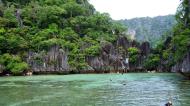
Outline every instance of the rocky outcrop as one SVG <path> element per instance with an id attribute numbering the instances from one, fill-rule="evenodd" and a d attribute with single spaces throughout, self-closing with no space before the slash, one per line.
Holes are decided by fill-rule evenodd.
<path id="1" fill-rule="evenodd" d="M 171 71 L 174 72 L 179 72 L 186 73 L 190 73 L 190 52 L 188 52 L 186 56 L 182 59 L 183 60 L 179 62 L 171 68 Z"/>
<path id="2" fill-rule="evenodd" d="M 100 55 L 95 57 L 87 57 L 87 62 L 92 68 L 98 72 L 98 71 L 107 72 L 114 72 L 121 71 L 123 69 L 127 68 L 127 66 L 124 62 L 125 57 L 126 56 L 122 55 L 127 53 L 127 50 L 130 46 L 130 44 L 128 40 L 124 37 L 120 37 L 115 44 L 107 43 L 102 43 L 102 47 Z M 119 49 L 119 48 L 123 50 L 122 51 L 120 50 Z"/>
<path id="3" fill-rule="evenodd" d="M 140 47 L 141 53 L 142 55 L 146 57 L 150 54 L 151 50 L 150 43 L 148 42 L 143 42 Z"/>
<path id="4" fill-rule="evenodd" d="M 171 72 L 171 68 L 168 64 L 172 61 L 169 59 L 164 59 L 163 56 L 160 55 L 160 60 L 159 64 L 156 69 L 158 72 Z M 163 42 L 164 45 L 162 49 L 166 49 L 171 47 L 170 46 L 172 39 L 171 37 L 167 37 L 164 43 Z M 173 57 L 171 53 L 170 52 L 169 56 L 171 59 Z"/>
<path id="5" fill-rule="evenodd" d="M 42 51 L 37 53 L 33 52 L 29 52 L 28 55 L 27 61 L 30 66 L 32 71 L 37 72 L 61 72 L 65 71 L 63 72 L 69 71 L 68 59 L 67 52 L 66 52 L 63 50 L 59 48 L 61 47 L 57 46 L 53 46 L 48 52 Z"/>
<path id="6" fill-rule="evenodd" d="M 143 42 L 140 46 L 140 44 L 134 41 L 133 41 L 131 45 L 132 47 L 136 47 L 139 48 L 139 53 L 137 61 L 135 64 L 129 64 L 129 68 L 130 70 L 128 71 L 136 71 L 134 72 L 138 71 L 142 71 L 141 72 L 146 70 L 143 65 L 143 63 L 147 58 L 151 51 L 150 43 L 148 42 Z"/>
<path id="7" fill-rule="evenodd" d="M 101 44 L 101 48 L 100 55 L 98 56 L 86 56 L 85 58 L 87 65 L 86 69 L 81 70 L 77 70 L 81 73 L 106 73 L 122 71 L 130 70 L 142 69 L 143 65 L 142 66 L 143 62 L 142 61 L 147 57 L 150 52 L 150 46 L 148 42 L 146 42 L 141 45 L 140 45 L 136 42 L 135 41 L 131 42 L 125 37 L 119 37 L 117 41 L 115 43 L 103 42 Z M 63 50 L 58 46 L 54 46 L 47 52 L 43 51 L 39 52 L 28 52 L 28 58 L 26 59 L 31 68 L 29 69 L 35 73 L 46 73 L 51 72 L 51 73 L 55 72 L 66 73 L 73 71 L 69 65 L 68 62 L 68 56 L 69 52 Z M 134 65 L 130 65 L 126 63 L 126 59 L 128 56 L 127 49 L 130 47 L 135 47 L 139 48 L 140 52 L 139 53 L 138 62 Z"/>
<path id="8" fill-rule="evenodd" d="M 125 37 L 119 37 L 115 45 L 115 46 L 119 47 L 123 47 L 125 50 L 132 46 L 131 44 L 133 44 Z"/>

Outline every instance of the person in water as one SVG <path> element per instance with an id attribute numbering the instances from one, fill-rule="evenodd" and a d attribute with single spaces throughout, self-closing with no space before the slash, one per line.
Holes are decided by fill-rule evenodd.
<path id="1" fill-rule="evenodd" d="M 169 102 L 164 105 L 166 106 L 173 106 L 171 101 L 169 101 Z"/>

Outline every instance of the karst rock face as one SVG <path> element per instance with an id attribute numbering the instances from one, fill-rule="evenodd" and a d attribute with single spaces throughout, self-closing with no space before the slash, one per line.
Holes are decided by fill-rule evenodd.
<path id="1" fill-rule="evenodd" d="M 60 48 L 59 46 L 54 46 L 47 52 L 43 52 L 43 51 L 39 53 L 31 52 L 31 50 L 28 54 L 28 56 L 27 61 L 30 66 L 32 71 L 37 72 L 61 72 L 65 71 L 65 72 L 69 70 L 68 59 L 67 53 L 61 49 Z"/>
<path id="2" fill-rule="evenodd" d="M 147 57 L 150 53 L 150 49 L 151 51 L 150 47 L 151 49 L 149 42 L 146 42 L 142 43 L 142 44 L 140 48 L 142 52 L 142 55 Z"/>
<path id="3" fill-rule="evenodd" d="M 87 57 L 87 62 L 93 69 L 97 71 L 110 72 L 115 71 L 113 72 L 121 70 L 127 67 L 127 66 L 124 62 L 125 57 L 127 52 L 127 50 L 130 46 L 130 42 L 124 37 L 120 37 L 114 44 L 108 43 L 103 43 L 102 46 L 101 51 L 99 56 L 93 57 Z M 123 49 L 122 54 L 121 51 L 118 49 L 121 48 Z"/>
<path id="4" fill-rule="evenodd" d="M 173 71 L 171 72 L 177 72 L 190 73 L 190 52 L 188 52 L 184 58 L 183 57 L 182 61 L 178 62 L 177 64 L 173 66 L 171 70 Z"/>
<path id="5" fill-rule="evenodd" d="M 117 41 L 114 43 L 103 43 L 101 44 L 101 48 L 100 55 L 96 56 L 86 56 L 85 59 L 87 65 L 86 69 L 81 70 L 77 70 L 83 73 L 92 73 L 97 72 L 101 73 L 112 72 L 117 72 L 126 69 L 130 70 L 131 69 L 133 71 L 137 69 L 143 69 L 143 60 L 146 59 L 150 52 L 150 44 L 147 42 L 142 43 L 141 45 L 134 41 L 130 41 L 125 37 L 119 37 Z M 27 62 L 30 66 L 31 67 L 31 71 L 36 72 L 58 72 L 67 73 L 72 70 L 68 63 L 69 57 L 68 58 L 69 52 L 62 49 L 58 46 L 52 46 L 47 52 L 43 51 L 39 52 L 31 52 L 33 51 L 28 52 Z M 140 50 L 138 58 L 138 62 L 134 65 L 128 64 L 125 61 L 128 55 L 127 49 L 130 47 L 136 47 Z M 122 49 L 122 50 L 119 49 L 123 48 Z"/>

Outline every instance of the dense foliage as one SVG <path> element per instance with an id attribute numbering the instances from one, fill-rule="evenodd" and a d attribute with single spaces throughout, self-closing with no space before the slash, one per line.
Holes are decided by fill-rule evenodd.
<path id="1" fill-rule="evenodd" d="M 150 56 L 145 60 L 144 65 L 145 68 L 149 70 L 154 70 L 155 68 L 155 67 L 159 66 L 160 62 L 160 58 L 159 55 L 155 54 L 157 55 L 153 54 L 150 54 L 152 55 L 148 55 Z"/>
<path id="2" fill-rule="evenodd" d="M 180 5 L 178 8 L 176 15 L 177 24 L 173 27 L 172 34 L 168 35 L 168 37 L 160 42 L 157 46 L 154 51 L 154 55 L 159 55 L 159 57 L 162 62 L 162 63 L 159 64 L 166 69 L 169 69 L 178 62 L 182 60 L 189 51 L 190 43 L 190 1 L 188 0 L 182 0 Z M 150 59 L 146 61 L 148 62 L 146 63 L 148 67 L 148 65 L 149 63 L 155 59 L 148 58 Z M 157 62 L 152 65 L 154 66 L 158 66 Z M 150 66 L 152 66 L 151 64 Z"/>
<path id="3" fill-rule="evenodd" d="M 22 61 L 20 57 L 19 56 L 15 56 L 8 54 L 2 54 L 4 55 L 0 56 L 0 64 L 4 65 L 5 67 L 5 69 L 3 70 L 7 71 L 11 71 L 11 73 L 16 75 L 17 74 L 23 73 L 22 72 L 23 70 L 27 70 L 28 68 L 28 67 L 27 63 L 23 62 Z"/>
<path id="4" fill-rule="evenodd" d="M 168 48 L 162 48 L 163 51 L 167 51 L 171 56 L 170 56 L 171 61 L 173 61 L 175 63 L 179 61 L 184 58 L 184 57 L 189 50 L 190 42 L 190 20 L 189 22 L 190 18 L 190 7 L 189 3 L 190 4 L 188 0 L 183 0 L 178 8 L 176 15 L 176 19 L 178 23 L 174 28 L 173 31 L 174 33 L 172 39 L 167 43 L 171 43 L 168 46 Z"/>
<path id="5" fill-rule="evenodd" d="M 154 47 L 156 46 L 159 40 L 163 39 L 163 37 L 165 37 L 167 33 L 171 33 L 172 29 L 172 28 L 176 23 L 175 16 L 171 15 L 166 15 L 168 16 L 160 16 L 152 18 L 148 17 L 140 18 L 136 18 L 128 20 L 122 20 L 120 21 L 128 27 L 128 33 L 131 35 L 129 36 L 134 35 L 135 39 L 140 42 L 142 42 L 146 41 L 150 42 L 151 46 Z"/>
<path id="6" fill-rule="evenodd" d="M 129 49 L 128 47 L 129 60 L 130 63 L 135 64 L 137 61 L 139 54 L 139 49 L 135 47 L 130 47 Z"/>
<path id="7" fill-rule="evenodd" d="M 6 71 L 16 72 L 15 73 L 23 71 L 30 67 L 25 63 L 28 51 L 31 51 L 39 53 L 45 53 L 53 46 L 57 45 L 63 50 L 69 52 L 69 65 L 74 69 L 82 69 L 86 67 L 85 56 L 95 56 L 99 54 L 101 47 L 100 43 L 104 41 L 109 42 L 114 42 L 117 38 L 126 28 L 111 19 L 109 15 L 105 13 L 101 14 L 95 11 L 94 7 L 85 0 L 0 0 L 0 54 L 2 59 L 0 64 L 4 65 L 6 67 Z"/>

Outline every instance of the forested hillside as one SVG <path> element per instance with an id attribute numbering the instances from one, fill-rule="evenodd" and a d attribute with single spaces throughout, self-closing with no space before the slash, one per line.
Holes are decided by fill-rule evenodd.
<path id="1" fill-rule="evenodd" d="M 162 38 L 163 40 L 163 36 L 166 36 L 166 33 L 171 33 L 172 28 L 176 23 L 175 16 L 173 15 L 168 15 L 166 16 L 160 16 L 152 18 L 149 17 L 137 18 L 132 19 L 128 20 L 120 20 L 122 23 L 128 27 L 128 32 L 130 36 L 134 36 L 135 39 L 140 42 L 146 41 L 150 42 L 152 46 L 155 46 Z"/>
<path id="2" fill-rule="evenodd" d="M 111 19 L 107 13 L 101 14 L 95 10 L 93 6 L 86 0 L 9 0 L 0 0 L 0 74 L 6 75 L 7 73 L 17 75 L 27 72 L 41 73 L 42 72 L 46 73 L 51 72 L 59 73 L 66 72 L 72 73 L 93 72 L 114 72 L 122 70 L 135 71 L 139 70 L 141 71 L 150 70 L 171 71 L 172 67 L 178 67 L 174 70 L 190 69 L 189 60 L 190 55 L 189 50 L 190 44 L 190 26 L 189 9 L 188 0 L 183 0 L 176 14 L 177 25 L 172 29 L 175 23 L 175 18 L 171 15 L 162 17 L 134 19 L 127 21 L 129 32 L 134 32 L 136 39 L 142 43 L 130 40 L 129 40 L 125 34 L 127 28 Z M 157 41 L 160 41 L 154 50 L 151 50 L 149 43 L 144 41 L 150 41 L 153 47 Z M 161 36 L 165 34 L 165 38 Z"/>
<path id="3" fill-rule="evenodd" d="M 177 10 L 176 17 L 177 23 L 173 28 L 172 32 L 172 36 L 168 35 L 167 39 L 165 40 L 163 40 L 158 44 L 153 53 L 147 60 L 147 67 L 152 68 L 154 68 L 151 66 L 156 66 L 156 67 L 161 69 L 162 70 L 169 70 L 175 72 L 177 72 L 190 73 L 190 1 L 188 0 L 182 0 Z M 152 57 L 157 57 L 159 61 L 159 62 L 156 63 L 152 61 L 155 59 Z"/>
<path id="4" fill-rule="evenodd" d="M 85 0 L 0 0 L 0 71 L 7 73 L 12 73 L 17 74 L 22 72 L 28 70 L 34 69 L 42 71 L 53 70 L 79 70 L 86 69 L 88 66 L 86 59 L 87 57 L 100 55 L 101 46 L 106 43 L 112 43 L 116 41 L 119 36 L 123 36 L 120 34 L 127 29 L 119 24 L 115 22 L 110 18 L 108 14 L 101 14 L 95 11 L 94 7 Z"/>

